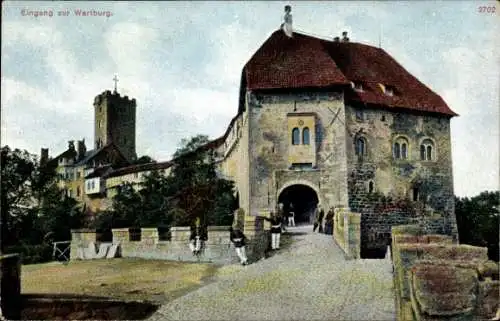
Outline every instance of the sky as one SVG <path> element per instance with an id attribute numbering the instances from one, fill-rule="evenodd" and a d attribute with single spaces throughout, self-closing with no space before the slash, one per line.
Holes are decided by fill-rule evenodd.
<path id="1" fill-rule="evenodd" d="M 118 75 L 118 92 L 137 99 L 136 143 L 138 156 L 148 155 L 159 161 L 169 160 L 183 139 L 200 133 L 216 139 L 225 132 L 230 120 L 237 113 L 239 82 L 243 66 L 263 43 L 281 24 L 284 5 L 292 5 L 294 30 L 330 39 L 347 30 L 351 41 L 382 47 L 411 73 L 442 97 L 459 116 L 451 120 L 454 185 L 456 196 L 474 196 L 483 190 L 499 190 L 499 66 L 500 30 L 499 21 L 500 5 L 494 1 L 397 1 L 371 2 L 367 1 L 229 2 L 70 2 L 7 1 L 2 3 L 1 84 L 1 144 L 39 154 L 41 147 L 49 148 L 50 156 L 56 156 L 67 148 L 68 140 L 85 139 L 88 149 L 93 148 L 93 100 L 96 95 L 114 87 L 113 76 Z M 81 11 L 90 11 L 90 15 L 82 16 Z"/>

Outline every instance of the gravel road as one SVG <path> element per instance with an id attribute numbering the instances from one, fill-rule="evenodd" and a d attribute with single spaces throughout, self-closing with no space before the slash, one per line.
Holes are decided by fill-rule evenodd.
<path id="1" fill-rule="evenodd" d="M 267 259 L 259 261 L 247 266 L 233 265 L 226 266 L 219 270 L 215 282 L 164 305 L 147 320 L 153 321 L 166 320 L 395 320 L 395 313 L 391 265 L 389 260 L 345 260 L 342 250 L 337 246 L 330 235 L 312 233 L 312 226 L 302 226 L 289 229 L 294 242 L 287 248 Z"/>

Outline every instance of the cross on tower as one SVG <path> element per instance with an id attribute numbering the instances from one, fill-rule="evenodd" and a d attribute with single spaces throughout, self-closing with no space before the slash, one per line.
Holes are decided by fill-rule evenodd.
<path id="1" fill-rule="evenodd" d="M 117 93 L 117 85 L 118 79 L 116 75 L 115 75 L 113 79 L 113 80 L 115 83 L 115 85 L 114 92 Z"/>

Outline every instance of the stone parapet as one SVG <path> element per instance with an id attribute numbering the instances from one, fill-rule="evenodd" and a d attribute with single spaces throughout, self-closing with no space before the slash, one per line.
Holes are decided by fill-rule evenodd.
<path id="1" fill-rule="evenodd" d="M 443 235 L 425 235 L 423 229 L 418 226 L 398 226 L 392 228 L 392 255 L 394 274 L 394 284 L 397 315 L 397 320 L 424 320 L 428 321 L 451 320 L 468 320 L 491 319 L 499 307 L 499 282 L 498 263 L 488 261 L 486 248 L 476 247 L 468 245 L 455 245 L 453 236 Z"/>
<path id="2" fill-rule="evenodd" d="M 343 208 L 335 209 L 333 238 L 339 246 L 344 252 L 347 259 L 359 259 L 361 250 L 361 214 L 350 212 Z"/>

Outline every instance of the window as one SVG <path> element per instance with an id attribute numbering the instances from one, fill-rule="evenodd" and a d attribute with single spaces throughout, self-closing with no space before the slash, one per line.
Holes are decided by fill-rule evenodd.
<path id="1" fill-rule="evenodd" d="M 95 183 L 93 180 L 91 183 L 91 188 L 94 189 L 95 187 Z"/>
<path id="2" fill-rule="evenodd" d="M 135 177 L 133 178 L 138 178 L 138 176 L 139 176 L 137 172 L 136 173 L 135 172 L 133 176 Z"/>
<path id="3" fill-rule="evenodd" d="M 381 117 L 381 121 L 385 121 L 385 115 L 384 115 L 382 116 Z"/>
<path id="4" fill-rule="evenodd" d="M 101 128 L 102 128 L 102 120 L 98 120 L 98 127 Z"/>
<path id="5" fill-rule="evenodd" d="M 363 87 L 362 83 L 358 82 L 351 82 L 351 84 L 352 88 L 356 91 L 361 92 L 363 91 Z"/>
<path id="6" fill-rule="evenodd" d="M 312 163 L 293 163 L 290 169 L 295 170 L 309 170 L 313 169 Z"/>
<path id="7" fill-rule="evenodd" d="M 80 197 L 80 193 L 81 193 L 79 185 L 76 189 L 76 196 L 79 197 Z"/>
<path id="8" fill-rule="evenodd" d="M 366 153 L 366 143 L 364 138 L 362 137 L 358 137 L 356 141 L 356 155 L 361 156 L 365 155 Z"/>
<path id="9" fill-rule="evenodd" d="M 418 187 L 414 187 L 413 190 L 413 201 L 418 201 L 419 197 L 419 191 Z"/>
<path id="10" fill-rule="evenodd" d="M 302 143 L 305 145 L 309 145 L 310 143 L 310 131 L 308 127 L 306 127 L 303 129 L 302 136 Z"/>
<path id="11" fill-rule="evenodd" d="M 434 145 L 431 139 L 424 139 L 421 144 L 420 147 L 420 158 L 421 160 L 430 161 L 434 160 L 435 154 L 433 150 Z"/>
<path id="12" fill-rule="evenodd" d="M 81 175 L 80 171 L 77 171 L 76 173 L 77 179 L 81 177 Z"/>
<path id="13" fill-rule="evenodd" d="M 298 128 L 294 128 L 292 131 L 292 145 L 296 145 L 300 144 L 300 132 Z"/>
<path id="14" fill-rule="evenodd" d="M 408 159 L 408 148 L 409 144 L 407 139 L 403 137 L 398 137 L 395 141 L 395 142 L 393 146 L 393 153 L 394 159 Z"/>
<path id="15" fill-rule="evenodd" d="M 362 110 L 356 110 L 356 120 L 359 121 L 363 121 L 364 117 L 364 114 Z"/>
<path id="16" fill-rule="evenodd" d="M 374 189 L 374 185 L 373 181 L 370 181 L 368 187 L 368 193 L 373 193 Z"/>
<path id="17" fill-rule="evenodd" d="M 398 142 L 397 141 L 394 145 L 394 157 L 395 159 L 399 159 L 401 155 L 400 154 L 400 146 Z"/>
<path id="18" fill-rule="evenodd" d="M 90 190 L 91 188 L 91 184 L 89 180 L 87 183 L 87 190 Z"/>

